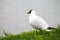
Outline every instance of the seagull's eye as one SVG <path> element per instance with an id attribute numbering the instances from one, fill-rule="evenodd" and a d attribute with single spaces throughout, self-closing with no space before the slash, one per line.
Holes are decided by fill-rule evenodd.
<path id="1" fill-rule="evenodd" d="M 29 14 L 31 14 L 31 10 L 32 11 L 31 9 L 28 13 Z"/>

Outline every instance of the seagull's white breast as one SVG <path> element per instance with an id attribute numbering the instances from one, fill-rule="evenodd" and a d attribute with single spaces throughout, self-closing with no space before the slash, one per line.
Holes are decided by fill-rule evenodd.
<path id="1" fill-rule="evenodd" d="M 46 24 L 45 20 L 40 17 L 36 15 L 30 15 L 29 18 L 29 22 L 32 26 L 33 27 L 37 29 L 44 29 L 42 30 L 47 29 L 47 27 L 49 27 L 47 23 Z"/>

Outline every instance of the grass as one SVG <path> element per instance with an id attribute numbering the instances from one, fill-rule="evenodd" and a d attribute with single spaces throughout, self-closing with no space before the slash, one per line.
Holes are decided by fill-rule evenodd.
<path id="1" fill-rule="evenodd" d="M 38 31 L 36 32 L 35 30 L 28 32 L 24 32 L 20 34 L 12 35 L 14 34 L 6 34 L 6 36 L 4 37 L 0 37 L 0 40 L 60 40 L 60 26 L 58 26 L 57 30 L 52 30 L 49 32 L 45 31 L 41 30 L 43 31 Z"/>

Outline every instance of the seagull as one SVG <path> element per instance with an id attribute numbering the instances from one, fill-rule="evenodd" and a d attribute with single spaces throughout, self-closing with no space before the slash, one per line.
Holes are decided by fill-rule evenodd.
<path id="1" fill-rule="evenodd" d="M 40 17 L 37 15 L 36 14 L 35 10 L 32 9 L 28 11 L 29 17 L 29 22 L 32 27 L 38 30 L 43 29 L 41 30 L 50 31 L 50 29 L 54 29 L 56 28 L 49 27 L 49 26 L 45 20 L 41 17 Z"/>

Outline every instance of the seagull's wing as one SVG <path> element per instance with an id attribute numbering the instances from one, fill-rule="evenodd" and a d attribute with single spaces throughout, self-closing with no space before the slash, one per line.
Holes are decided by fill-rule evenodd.
<path id="1" fill-rule="evenodd" d="M 38 16 L 36 16 L 35 21 L 36 25 L 39 25 L 37 26 L 43 29 L 46 29 L 48 26 L 49 28 L 49 26 L 44 19 Z"/>

